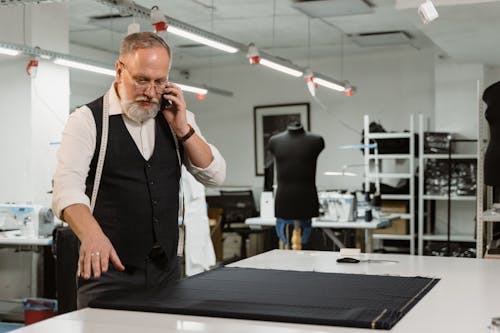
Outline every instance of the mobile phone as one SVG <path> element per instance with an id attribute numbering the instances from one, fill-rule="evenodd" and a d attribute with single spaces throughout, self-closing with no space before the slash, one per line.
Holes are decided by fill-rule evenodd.
<path id="1" fill-rule="evenodd" d="M 160 110 L 164 110 L 166 108 L 172 105 L 172 102 L 168 99 L 167 99 L 164 97 L 169 95 L 165 94 L 161 96 L 160 109 Z"/>

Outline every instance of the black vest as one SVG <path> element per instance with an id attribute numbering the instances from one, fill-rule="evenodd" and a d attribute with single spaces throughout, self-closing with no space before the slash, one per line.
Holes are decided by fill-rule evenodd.
<path id="1" fill-rule="evenodd" d="M 106 235 L 110 240 L 124 265 L 142 267 L 155 242 L 159 243 L 170 260 L 176 257 L 178 240 L 179 181 L 181 173 L 172 131 L 160 112 L 155 119 L 155 143 L 153 153 L 149 160 L 144 159 L 126 127 L 121 114 L 110 116 L 107 149 L 98 193 L 93 214 Z M 102 132 L 103 96 L 87 105 L 93 113 L 97 131 L 96 146 L 86 182 L 86 194 L 90 198 L 92 193 Z"/>

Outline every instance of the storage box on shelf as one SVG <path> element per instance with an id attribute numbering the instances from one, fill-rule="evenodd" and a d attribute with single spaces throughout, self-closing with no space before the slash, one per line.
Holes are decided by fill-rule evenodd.
<path id="1" fill-rule="evenodd" d="M 400 201 L 409 208 L 405 212 L 401 214 L 401 221 L 395 222 L 393 232 L 380 232 L 374 231 L 372 238 L 379 241 L 390 240 L 409 242 L 409 254 L 415 254 L 415 203 L 412 196 L 415 192 L 415 145 L 414 116 L 410 114 L 410 123 L 409 131 L 393 133 L 370 132 L 370 124 L 369 115 L 364 115 L 364 140 L 365 190 L 369 190 L 369 185 L 372 180 L 377 184 L 377 190 L 380 190 L 380 180 L 389 178 L 396 179 L 405 179 L 409 182 L 408 193 L 400 194 L 382 194 L 383 205 L 385 200 Z M 380 163 L 385 160 L 404 160 L 408 166 L 407 172 L 389 173 L 385 173 L 380 167 Z M 399 142 L 399 146 L 403 142 L 404 150 L 403 152 L 387 150 L 387 154 L 380 150 L 380 146 L 391 139 Z M 379 149 L 377 154 L 368 148 L 369 143 L 377 142 Z M 370 161 L 373 161 L 376 170 L 374 173 L 370 171 Z M 404 234 L 402 230 L 408 230 Z"/>
<path id="2" fill-rule="evenodd" d="M 381 212 L 384 214 L 399 214 L 404 217 L 408 215 L 408 202 L 396 200 L 383 200 L 381 208 Z M 376 229 L 375 228 L 374 233 L 379 234 L 383 234 L 408 235 L 408 226 L 407 219 L 401 218 L 392 221 L 392 226 L 386 228 Z"/>
<path id="3" fill-rule="evenodd" d="M 469 153 L 454 153 L 453 134 L 444 132 L 425 132 L 424 116 L 419 114 L 419 192 L 418 235 L 418 255 L 424 254 L 424 241 L 448 241 L 448 225 L 444 228 L 447 232 L 436 232 L 432 229 L 437 229 L 430 207 L 435 207 L 436 202 L 447 202 L 447 205 L 467 205 L 466 201 L 472 203 L 476 200 L 476 188 L 477 152 Z M 449 240 L 453 242 L 475 242 L 474 230 L 465 226 L 462 230 L 467 230 L 471 232 L 450 233 Z M 473 223 L 474 216 L 470 216 L 470 221 L 465 220 L 458 223 Z M 452 218 L 451 213 L 451 207 L 448 207 L 447 220 Z M 469 151 L 476 148 L 470 149 L 472 140 L 467 140 Z M 457 223 L 455 219 L 451 224 L 454 228 Z"/>

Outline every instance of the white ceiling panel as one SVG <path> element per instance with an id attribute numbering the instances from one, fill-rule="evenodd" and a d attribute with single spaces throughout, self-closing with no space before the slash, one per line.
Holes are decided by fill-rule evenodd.
<path id="1" fill-rule="evenodd" d="M 296 63 L 307 63 L 307 57 L 320 58 L 339 55 L 341 48 L 344 55 L 377 51 L 385 46 L 362 47 L 346 36 L 387 31 L 405 31 L 412 36 L 411 42 L 405 47 L 438 49 L 450 57 L 463 61 L 500 65 L 500 52 L 496 44 L 496 36 L 500 28 L 500 21 L 497 17 L 500 12 L 500 0 L 435 0 L 440 17 L 426 26 L 419 20 L 416 10 L 419 0 L 372 0 L 368 0 L 372 5 L 370 14 L 331 16 L 325 10 L 321 18 L 312 18 L 295 8 L 297 0 L 176 0 L 162 1 L 136 0 L 136 4 L 149 8 L 157 4 L 165 14 L 178 20 L 245 45 L 253 41 L 260 49 L 277 56 L 284 57 Z M 115 23 L 99 24 L 89 21 L 91 16 L 115 14 L 119 12 L 94 0 L 70 0 L 70 42 L 113 52 L 117 52 L 119 42 L 123 37 L 130 19 L 117 19 Z M 209 62 L 212 66 L 238 64 L 246 61 L 244 52 L 228 55 L 167 34 L 167 39 L 174 49 L 176 58 L 174 66 L 189 68 L 204 66 Z M 359 0 L 318 0 L 309 2 L 320 2 L 331 7 L 335 5 L 354 6 Z M 142 19 L 137 19 L 145 30 L 151 30 L 150 23 Z"/>
<path id="2" fill-rule="evenodd" d="M 372 13 L 373 11 L 372 5 L 366 0 L 317 0 L 313 1 L 308 0 L 304 1 L 296 1 L 293 7 L 310 17 L 317 18 L 323 17 L 344 16 L 358 15 Z"/>

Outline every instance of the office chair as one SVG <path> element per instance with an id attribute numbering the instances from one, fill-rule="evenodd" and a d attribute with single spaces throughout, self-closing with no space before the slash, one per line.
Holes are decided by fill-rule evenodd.
<path id="1" fill-rule="evenodd" d="M 79 255 L 79 240 L 70 227 L 57 227 L 53 233 L 53 252 L 56 262 L 56 288 L 58 304 L 58 313 L 61 314 L 76 310 L 77 308 L 77 295 L 76 274 Z"/>
<path id="2" fill-rule="evenodd" d="M 233 232 L 239 235 L 241 239 L 240 254 L 241 259 L 247 258 L 247 252 L 246 243 L 252 233 L 260 233 L 266 230 L 254 230 L 243 224 L 247 218 L 258 216 L 258 212 L 255 203 L 252 190 L 244 190 L 232 191 L 220 190 L 222 208 L 224 209 L 222 221 L 222 232 Z"/>

